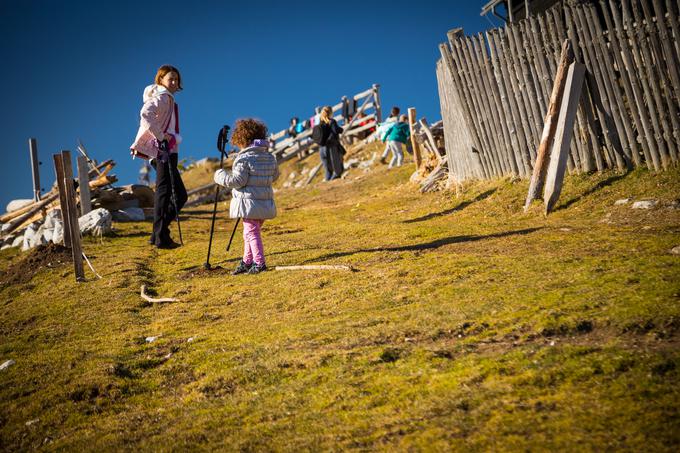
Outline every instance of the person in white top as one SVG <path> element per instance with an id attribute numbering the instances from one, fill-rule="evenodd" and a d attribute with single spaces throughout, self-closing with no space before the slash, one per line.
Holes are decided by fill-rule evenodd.
<path id="1" fill-rule="evenodd" d="M 155 160 L 156 178 L 153 231 L 149 243 L 159 248 L 174 248 L 178 245 L 170 237 L 169 225 L 179 214 L 187 199 L 187 193 L 177 168 L 179 145 L 182 140 L 179 127 L 179 110 L 173 94 L 182 89 L 181 76 L 177 68 L 170 65 L 163 65 L 158 70 L 153 84 L 146 87 L 143 96 L 144 103 L 140 113 L 140 126 L 134 142 L 131 146 L 131 154 L 136 157 Z"/>

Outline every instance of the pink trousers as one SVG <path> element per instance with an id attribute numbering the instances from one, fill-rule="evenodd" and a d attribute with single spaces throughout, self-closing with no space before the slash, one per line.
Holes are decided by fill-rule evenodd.
<path id="1" fill-rule="evenodd" d="M 243 218 L 243 227 L 244 247 L 243 262 L 248 265 L 252 264 L 254 262 L 259 265 L 265 264 L 265 260 L 262 240 L 261 237 L 261 228 L 265 220 Z"/>

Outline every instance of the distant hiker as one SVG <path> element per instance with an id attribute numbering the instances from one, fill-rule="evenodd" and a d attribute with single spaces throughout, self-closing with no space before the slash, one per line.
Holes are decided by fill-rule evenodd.
<path id="1" fill-rule="evenodd" d="M 392 124 L 397 122 L 400 111 L 399 107 L 393 106 L 391 110 L 390 114 L 387 119 L 378 126 L 378 136 L 384 143 L 384 139 L 382 139 L 386 132 L 391 126 Z M 390 151 L 389 145 L 386 144 L 380 159 L 381 163 L 385 164 L 387 163 L 386 159 Z"/>
<path id="2" fill-rule="evenodd" d="M 230 218 L 243 218 L 244 251 L 242 260 L 232 274 L 235 275 L 245 273 L 255 274 L 267 270 L 261 236 L 261 228 L 265 220 L 275 218 L 277 213 L 274 198 L 272 184 L 279 174 L 276 158 L 268 151 L 267 128 L 265 124 L 252 118 L 237 120 L 230 143 L 241 149 L 236 156 L 230 172 L 220 169 L 214 173 L 214 182 L 233 191 L 230 206 Z"/>
<path id="3" fill-rule="evenodd" d="M 305 122 L 300 122 L 299 118 L 297 117 L 293 117 L 290 121 L 290 125 L 287 131 L 288 135 L 293 138 L 294 138 L 305 130 L 304 123 Z"/>
<path id="4" fill-rule="evenodd" d="M 410 137 L 410 130 L 407 122 L 408 118 L 406 115 L 401 115 L 398 122 L 392 124 L 390 128 L 386 130 L 381 138 L 382 142 L 386 142 L 387 148 L 392 151 L 393 156 L 387 168 L 392 168 L 395 166 L 400 167 L 403 162 L 403 157 L 402 144 L 407 144 L 408 140 Z"/>
<path id="5" fill-rule="evenodd" d="M 133 157 L 155 160 L 156 178 L 153 231 L 149 243 L 159 248 L 174 248 L 178 246 L 170 236 L 169 226 L 187 201 L 187 193 L 178 170 L 178 146 L 182 140 L 180 133 L 178 105 L 174 102 L 174 93 L 183 89 L 178 69 L 169 65 L 163 65 L 158 70 L 153 84 L 146 87 L 143 94 L 143 104 L 140 114 L 140 126 L 134 143 L 130 146 Z"/>
<path id="6" fill-rule="evenodd" d="M 325 168 L 325 181 L 340 178 L 344 170 L 343 157 L 345 151 L 340 142 L 340 136 L 342 129 L 332 116 L 332 108 L 326 105 L 321 111 L 319 124 L 315 126 L 312 132 L 312 140 L 320 146 L 319 151 L 320 158 Z"/>

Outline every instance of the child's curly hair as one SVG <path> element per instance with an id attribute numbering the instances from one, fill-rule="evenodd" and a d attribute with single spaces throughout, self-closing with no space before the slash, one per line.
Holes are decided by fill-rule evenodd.
<path id="1" fill-rule="evenodd" d="M 253 118 L 246 118 L 237 120 L 232 134 L 231 141 L 232 144 L 240 148 L 247 148 L 255 139 L 266 139 L 268 131 L 266 125 L 262 122 Z"/>

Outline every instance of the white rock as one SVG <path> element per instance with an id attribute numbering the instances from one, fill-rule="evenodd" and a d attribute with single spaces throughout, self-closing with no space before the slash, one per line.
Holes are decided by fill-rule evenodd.
<path id="1" fill-rule="evenodd" d="M 291 172 L 288 177 L 290 179 L 295 179 L 297 177 L 297 173 L 295 172 Z"/>
<path id="2" fill-rule="evenodd" d="M 12 212 L 18 210 L 30 204 L 35 200 L 31 199 L 17 199 L 15 200 L 11 200 L 8 204 L 6 208 L 7 213 Z"/>
<path id="3" fill-rule="evenodd" d="M 79 227 L 82 235 L 91 234 L 94 236 L 98 236 L 107 234 L 112 231 L 111 223 L 112 219 L 111 213 L 107 210 L 103 208 L 98 208 L 79 218 Z"/>
<path id="4" fill-rule="evenodd" d="M 53 230 L 52 238 L 52 242 L 56 244 L 63 243 L 63 236 L 64 234 L 63 223 L 59 222 L 61 223 L 56 224 L 54 229 Z"/>
<path id="5" fill-rule="evenodd" d="M 654 200 L 645 200 L 643 201 L 638 201 L 633 203 L 632 208 L 635 209 L 650 209 L 657 205 L 658 201 Z"/>
<path id="6" fill-rule="evenodd" d="M 187 339 L 187 343 L 193 342 L 194 341 L 194 337 L 190 337 Z"/>
<path id="7" fill-rule="evenodd" d="M 40 420 L 39 418 L 35 418 L 37 419 L 30 420 L 25 423 L 25 426 L 30 426 L 39 422 Z"/>
<path id="8" fill-rule="evenodd" d="M 54 228 L 57 223 L 62 223 L 61 209 L 53 209 L 47 213 L 45 218 L 44 225 L 48 228 Z"/>
<path id="9" fill-rule="evenodd" d="M 23 238 L 22 246 L 21 250 L 24 251 L 28 250 L 36 246 L 40 243 L 42 236 L 38 234 L 40 226 L 38 222 L 34 222 L 27 227 L 24 233 Z"/>
<path id="10" fill-rule="evenodd" d="M 614 205 L 624 205 L 630 202 L 631 200 L 630 198 L 626 198 L 624 199 L 620 199 L 615 202 Z"/>
<path id="11" fill-rule="evenodd" d="M 1 228 L 0 226 L 0 231 L 3 232 L 8 231 L 11 226 L 11 224 L 9 223 L 4 223 L 6 224 L 2 224 Z"/>
<path id="12" fill-rule="evenodd" d="M 680 245 L 678 246 L 677 246 L 672 249 L 671 249 L 670 253 L 676 255 L 680 255 Z"/>
<path id="13" fill-rule="evenodd" d="M 11 244 L 5 244 L 1 246 L 0 247 L 0 251 L 3 250 L 5 250 L 11 248 Z"/>
<path id="14" fill-rule="evenodd" d="M 16 363 L 15 361 L 10 359 L 6 361 L 0 365 L 0 371 L 3 371 L 7 369 Z"/>
<path id="15" fill-rule="evenodd" d="M 22 245 L 23 241 L 23 235 L 19 236 L 17 236 L 13 241 L 11 245 L 11 247 L 17 247 Z"/>
<path id="16" fill-rule="evenodd" d="M 121 222 L 128 222 L 145 221 L 145 216 L 143 208 L 134 207 L 124 209 L 115 211 L 111 213 L 113 220 Z"/>
<path id="17" fill-rule="evenodd" d="M 156 336 L 149 336 L 151 337 L 146 337 L 145 340 L 147 343 L 151 343 L 155 341 L 158 337 Z"/>

